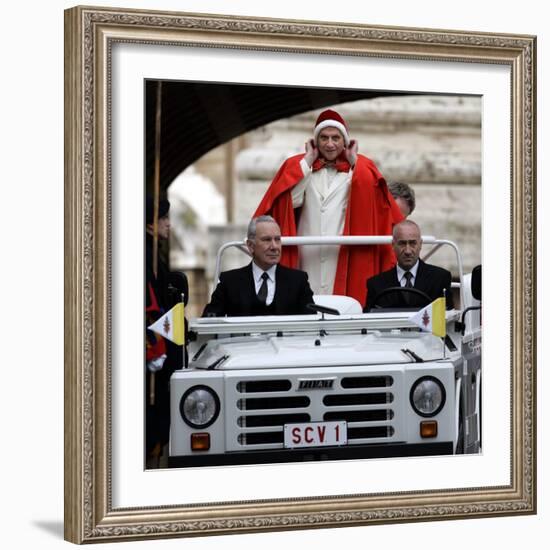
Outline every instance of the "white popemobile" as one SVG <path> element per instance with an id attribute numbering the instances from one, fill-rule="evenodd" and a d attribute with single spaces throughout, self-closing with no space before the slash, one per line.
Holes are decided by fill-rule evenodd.
<path id="1" fill-rule="evenodd" d="M 481 343 L 480 302 L 473 297 L 470 287 L 471 275 L 464 276 L 459 250 L 454 243 L 423 235 L 423 244 L 433 246 L 428 256 L 443 245 L 452 247 L 456 253 L 460 308 L 445 311 L 446 338 L 423 331 L 411 321 L 412 311 L 382 310 L 364 314 L 357 300 L 341 296 L 315 296 L 318 310 L 310 315 L 249 317 L 199 318 L 189 322 L 188 367 L 175 372 L 171 379 L 171 413 L 170 466 L 185 466 L 279 462 L 310 460 L 475 453 L 480 451 Z M 282 245 L 338 244 L 370 245 L 391 243 L 391 237 L 282 237 Z M 228 247 L 235 246 L 246 250 L 243 241 L 224 244 L 218 254 L 216 272 L 218 276 L 221 255 Z"/>

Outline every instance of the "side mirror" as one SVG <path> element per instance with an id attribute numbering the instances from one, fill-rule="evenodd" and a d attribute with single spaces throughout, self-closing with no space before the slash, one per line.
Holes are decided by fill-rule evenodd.
<path id="1" fill-rule="evenodd" d="M 477 300 L 481 301 L 482 291 L 482 284 L 481 265 L 477 265 L 479 266 L 474 267 L 472 271 L 471 282 L 471 290 L 473 297 Z"/>

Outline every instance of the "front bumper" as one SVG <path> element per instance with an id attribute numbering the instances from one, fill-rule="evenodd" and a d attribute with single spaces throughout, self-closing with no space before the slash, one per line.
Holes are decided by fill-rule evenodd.
<path id="1" fill-rule="evenodd" d="M 434 443 L 400 444 L 393 443 L 387 444 L 357 445 L 341 447 L 327 447 L 311 449 L 285 449 L 265 451 L 248 451 L 244 453 L 230 453 L 214 455 L 198 454 L 191 456 L 177 456 L 169 458 L 168 466 L 174 468 L 206 466 L 242 465 L 332 460 L 340 460 L 401 457 L 432 456 L 453 454 L 453 442 L 436 442 Z"/>

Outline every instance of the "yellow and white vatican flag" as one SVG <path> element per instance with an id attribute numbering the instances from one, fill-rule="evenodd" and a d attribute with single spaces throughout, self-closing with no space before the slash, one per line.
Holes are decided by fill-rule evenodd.
<path id="1" fill-rule="evenodd" d="M 147 328 L 178 345 L 182 345 L 185 344 L 185 337 L 184 304 L 180 302 Z"/>
<path id="2" fill-rule="evenodd" d="M 446 323 L 445 319 L 446 305 L 446 301 L 444 297 L 441 297 L 409 317 L 409 320 L 418 326 L 424 331 L 429 332 L 437 336 L 442 337 L 446 337 Z"/>

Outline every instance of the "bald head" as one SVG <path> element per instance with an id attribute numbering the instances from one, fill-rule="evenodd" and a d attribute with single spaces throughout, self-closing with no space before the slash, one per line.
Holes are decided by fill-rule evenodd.
<path id="1" fill-rule="evenodd" d="M 402 269 L 407 270 L 411 269 L 416 263 L 419 257 L 422 246 L 421 232 L 419 226 L 411 220 L 404 220 L 394 226 L 393 231 L 392 247 L 396 255 L 398 264 Z"/>

